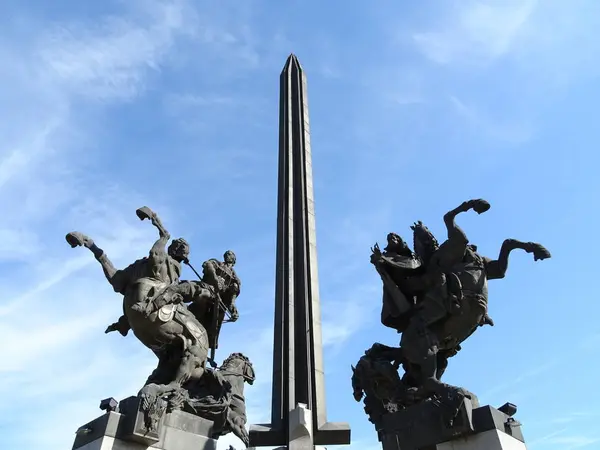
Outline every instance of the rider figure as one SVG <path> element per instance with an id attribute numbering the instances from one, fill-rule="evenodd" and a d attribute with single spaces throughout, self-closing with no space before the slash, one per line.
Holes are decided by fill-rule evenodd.
<path id="1" fill-rule="evenodd" d="M 197 292 L 200 286 L 204 287 L 204 292 L 209 293 L 212 301 L 194 301 L 187 307 L 207 329 L 212 348 L 217 349 L 220 330 L 226 311 L 230 314 L 228 321 L 235 322 L 239 317 L 235 302 L 240 293 L 241 282 L 234 269 L 237 257 L 233 251 L 229 250 L 223 254 L 223 262 L 213 259 L 209 259 L 203 263 L 203 274 L 201 282 L 184 282 L 179 284 L 176 289 L 185 291 L 188 298 L 198 297 L 192 291 Z"/>

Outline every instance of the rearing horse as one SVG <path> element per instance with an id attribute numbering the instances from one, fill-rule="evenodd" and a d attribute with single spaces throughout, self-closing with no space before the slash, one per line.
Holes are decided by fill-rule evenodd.
<path id="1" fill-rule="evenodd" d="M 123 270 L 117 270 L 104 252 L 88 237 L 78 232 L 73 232 L 66 235 L 66 240 L 72 247 L 83 246 L 89 249 L 100 263 L 107 279 L 115 291 L 123 295 L 123 307 L 124 315 L 115 326 L 122 334 L 126 334 L 129 327 L 140 341 L 155 353 L 159 359 L 159 365 L 152 378 L 152 382 L 158 385 L 160 391 L 167 391 L 177 389 L 187 382 L 200 379 L 204 373 L 209 347 L 206 329 L 183 303 L 168 303 L 155 310 L 147 306 L 165 294 L 169 287 L 178 284 L 181 271 L 181 263 L 187 260 L 189 253 L 189 246 L 184 239 L 174 239 L 165 252 L 170 236 L 163 226 L 157 215 L 148 208 L 144 206 L 135 212 L 141 220 L 149 219 L 159 232 L 159 238 L 154 244 L 147 257 L 138 260 Z M 200 284 L 193 297 L 182 301 L 203 301 L 212 297 L 211 292 L 204 292 Z"/>
<path id="2" fill-rule="evenodd" d="M 450 387 L 439 381 L 447 365 L 447 358 L 456 352 L 461 342 L 468 338 L 483 322 L 487 312 L 488 293 L 487 281 L 504 278 L 507 270 L 510 251 L 520 249 L 533 254 L 536 261 L 551 258 L 550 253 L 540 244 L 509 239 L 503 242 L 498 259 L 494 260 L 478 255 L 476 246 L 470 244 L 466 234 L 455 222 L 456 215 L 473 209 L 480 214 L 490 209 L 490 204 L 483 199 L 469 200 L 445 214 L 444 219 L 448 234 L 447 240 L 439 245 L 431 232 L 420 221 L 414 225 L 414 250 L 426 267 L 426 274 L 422 276 L 424 290 L 417 305 L 417 309 L 401 339 L 402 356 L 414 385 L 419 387 L 420 395 L 428 396 Z M 451 287 L 447 280 L 456 280 Z M 454 303 L 454 309 L 449 310 L 448 305 Z"/>

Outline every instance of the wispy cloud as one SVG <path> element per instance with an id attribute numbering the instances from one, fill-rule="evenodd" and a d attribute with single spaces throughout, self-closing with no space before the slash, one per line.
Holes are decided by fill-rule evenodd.
<path id="1" fill-rule="evenodd" d="M 524 144 L 532 138 L 535 130 L 525 120 L 519 121 L 508 121 L 506 118 L 494 119 L 488 116 L 488 114 L 473 106 L 465 103 L 456 96 L 450 96 L 449 99 L 456 113 L 461 119 L 465 121 L 470 128 L 478 133 L 483 134 L 488 138 L 495 141 L 513 145 Z"/>
<path id="2" fill-rule="evenodd" d="M 375 283 L 362 286 L 353 286 L 352 290 L 345 290 L 340 295 L 347 295 L 347 297 L 341 299 L 331 300 L 324 304 L 322 321 L 323 323 L 323 346 L 331 346 L 338 350 L 350 337 L 364 329 L 365 325 L 365 317 L 372 317 L 374 313 L 380 306 L 378 303 L 370 300 L 380 294 L 380 287 Z"/>
<path id="3" fill-rule="evenodd" d="M 485 392 L 481 397 L 488 398 L 500 392 L 505 392 L 516 388 L 525 382 L 542 374 L 547 372 L 554 367 L 560 364 L 560 360 L 556 359 L 523 371 L 522 373 L 505 383 L 498 384 L 491 389 Z"/>
<path id="4" fill-rule="evenodd" d="M 434 31 L 417 32 L 413 34 L 412 39 L 425 56 L 435 63 L 444 65 L 453 63 L 486 64 L 506 54 L 515 44 L 522 29 L 526 25 L 536 6 L 538 0 L 510 0 L 508 1 L 476 1 L 454 2 L 445 22 Z"/>
<path id="5" fill-rule="evenodd" d="M 583 448 L 591 446 L 592 444 L 596 444 L 600 442 L 600 438 L 596 437 L 592 437 L 581 435 L 569 435 L 565 436 L 556 436 L 551 438 L 547 440 L 548 443 L 553 445 L 560 446 L 560 448 L 567 450 Z"/>
<path id="6" fill-rule="evenodd" d="M 23 41 L 3 40 L 0 49 L 5 64 L 14 65 L 14 71 L 0 71 L 0 112 L 4 137 L 0 145 L 0 201 L 5 219 L 0 230 L 0 264 L 9 265 L 0 276 L 4 289 L 0 302 L 0 339 L 4 344 L 0 351 L 0 392 L 5 400 L 0 408 L 0 416 L 15 422 L 9 447 L 31 448 L 68 448 L 78 426 L 97 415 L 97 400 L 110 396 L 121 398 L 135 394 L 155 364 L 155 357 L 131 337 L 103 335 L 104 327 L 119 316 L 120 301 L 109 286 L 92 254 L 85 249 L 70 249 L 64 239 L 67 231 L 79 230 L 93 237 L 119 268 L 146 254 L 155 237 L 155 230 L 135 218 L 134 209 L 146 203 L 144 195 L 111 179 L 110 173 L 94 173 L 103 114 L 112 108 L 140 97 L 153 84 L 153 76 L 161 72 L 182 40 L 196 39 L 198 17 L 187 1 L 142 0 L 128 3 L 128 10 L 89 22 L 36 23 L 41 33 Z M 44 415 L 44 429 L 27 434 L 25 418 L 33 409 Z M 214 23 L 212 35 L 206 30 L 199 44 L 223 43 Z M 176 224 L 169 220 L 169 210 L 159 199 L 150 204 L 176 230 Z M 125 359 L 129 368 L 122 370 Z"/>

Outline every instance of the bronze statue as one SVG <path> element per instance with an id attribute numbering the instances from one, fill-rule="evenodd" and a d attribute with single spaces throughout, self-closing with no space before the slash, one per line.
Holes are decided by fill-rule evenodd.
<path id="1" fill-rule="evenodd" d="M 235 303 L 240 291 L 241 282 L 233 268 L 236 258 L 232 251 L 226 251 L 223 263 L 213 258 L 204 263 L 202 277 L 195 271 L 189 262 L 190 245 L 182 238 L 174 239 L 168 247 L 170 235 L 156 214 L 147 207 L 142 207 L 135 212 L 141 220 L 149 219 L 158 230 L 159 237 L 152 247 L 147 257 L 138 260 L 123 270 L 116 269 L 104 252 L 88 237 L 78 232 L 66 234 L 66 240 L 72 247 L 83 246 L 90 249 L 103 268 L 104 274 L 115 291 L 123 296 L 123 315 L 106 329 L 106 333 L 117 331 L 126 336 L 131 328 L 135 337 L 158 356 L 158 364 L 140 392 L 148 430 L 155 429 L 163 411 L 171 409 L 188 409 L 203 417 L 209 412 L 205 409 L 195 409 L 192 405 L 201 404 L 205 396 L 217 401 L 228 420 L 219 429 L 233 432 L 247 443 L 246 431 L 241 423 L 245 423 L 245 408 L 243 404 L 243 381 L 253 382 L 254 374 L 251 363 L 241 354 L 230 355 L 219 372 L 205 367 L 208 361 L 215 368 L 214 355 L 221 326 L 224 321 L 236 321 L 239 315 Z M 182 263 L 189 265 L 200 278 L 197 282 L 180 280 Z M 228 370 L 225 378 L 220 374 L 224 366 L 228 368 L 236 361 L 241 361 L 242 373 L 238 374 L 233 370 Z M 242 385 L 230 377 L 235 375 L 242 376 Z"/>
<path id="2" fill-rule="evenodd" d="M 487 314 L 488 294 L 487 281 L 504 278 L 507 270 L 509 255 L 512 250 L 521 249 L 533 254 L 536 261 L 551 258 L 550 253 L 540 244 L 507 239 L 502 245 L 498 258 L 494 260 L 480 255 L 476 246 L 470 243 L 465 233 L 455 222 L 456 215 L 472 209 L 481 215 L 491 207 L 484 199 L 469 200 L 444 215 L 448 236 L 441 246 L 431 232 L 419 221 L 412 226 L 414 251 L 395 233 L 388 234 L 388 244 L 382 253 L 377 244 L 372 249 L 371 261 L 382 278 L 384 289 L 381 323 L 402 333 L 400 347 L 396 348 L 376 344 L 366 353 L 353 370 L 354 396 L 359 402 L 365 394 L 365 407 L 372 421 L 377 424 L 385 412 L 395 408 L 405 408 L 424 401 L 466 397 L 471 398 L 472 394 L 462 388 L 442 383 L 441 378 L 448 365 L 448 359 L 461 350 L 460 345 L 480 326 L 494 323 Z M 404 371 L 402 378 L 395 376 L 400 365 Z M 387 383 L 375 382 L 379 378 L 387 379 Z"/>

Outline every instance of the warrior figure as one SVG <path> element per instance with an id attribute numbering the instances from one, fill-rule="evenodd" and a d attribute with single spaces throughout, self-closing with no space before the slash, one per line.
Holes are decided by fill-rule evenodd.
<path id="1" fill-rule="evenodd" d="M 480 199 L 465 202 L 445 215 L 444 220 L 448 233 L 448 239 L 440 245 L 430 231 L 419 221 L 412 228 L 414 232 L 414 254 L 398 235 L 391 233 L 388 237 L 388 246 L 383 253 L 375 245 L 371 258 L 384 283 L 384 305 L 382 313 L 382 322 L 402 333 L 400 348 L 389 357 L 402 364 L 405 372 L 402 382 L 408 386 L 415 401 L 435 395 L 442 396 L 451 391 L 460 395 L 470 396 L 467 391 L 442 383 L 440 379 L 448 364 L 448 358 L 460 351 L 460 344 L 465 340 L 481 325 L 493 323 L 487 314 L 488 293 L 487 280 L 500 279 L 505 277 L 510 252 L 515 249 L 521 249 L 533 254 L 536 261 L 550 258 L 550 253 L 540 244 L 507 239 L 502 245 L 498 259 L 494 260 L 479 255 L 476 246 L 471 244 L 463 230 L 455 223 L 455 216 L 472 209 L 481 214 L 491 207 L 486 201 Z"/>

